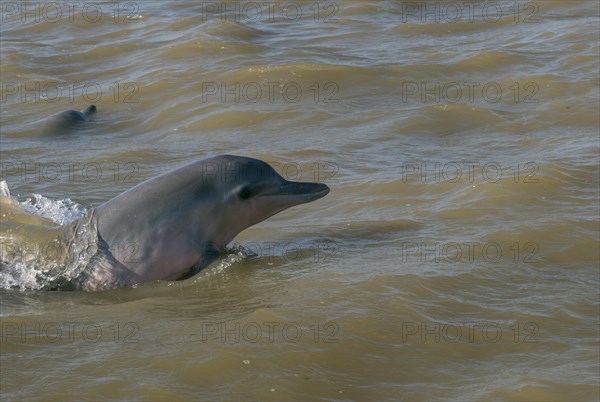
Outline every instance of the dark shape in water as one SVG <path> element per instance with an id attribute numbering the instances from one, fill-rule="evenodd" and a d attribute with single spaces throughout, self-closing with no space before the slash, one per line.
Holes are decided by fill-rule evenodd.
<path id="1" fill-rule="evenodd" d="M 83 123 L 91 121 L 97 110 L 96 105 L 91 105 L 82 111 L 71 110 L 67 110 L 54 114 L 48 118 L 44 128 L 44 134 L 61 134 L 70 132 L 82 126 Z"/>

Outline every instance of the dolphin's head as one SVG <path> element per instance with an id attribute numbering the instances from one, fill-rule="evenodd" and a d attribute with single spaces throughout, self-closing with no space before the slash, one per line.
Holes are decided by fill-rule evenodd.
<path id="1" fill-rule="evenodd" d="M 285 180 L 268 164 L 260 160 L 246 157 L 224 155 L 199 162 L 201 169 L 200 180 L 203 185 L 208 185 L 219 197 L 210 197 L 215 204 L 209 207 L 213 212 L 211 217 L 213 224 L 210 235 L 214 240 L 215 246 L 222 248 L 227 244 L 241 231 L 264 220 L 277 213 L 293 206 L 313 201 L 325 196 L 330 191 L 327 185 L 319 183 L 293 182 Z M 205 202 L 198 202 L 199 209 L 208 207 Z M 199 194 L 200 198 L 205 198 L 206 194 Z M 199 211 L 198 216 L 204 216 L 203 212 Z"/>
<path id="2" fill-rule="evenodd" d="M 330 189 L 324 184 L 287 181 L 265 162 L 252 158 L 228 155 L 222 155 L 198 161 L 141 183 L 97 208 L 99 233 L 121 264 L 145 280 L 166 279 L 176 279 L 207 265 L 215 256 L 215 251 L 221 250 L 241 231 L 281 211 L 296 205 L 313 201 L 326 195 Z M 125 247 L 135 252 L 135 257 L 125 260 L 117 255 L 119 249 Z"/>
<path id="3" fill-rule="evenodd" d="M 91 105 L 82 111 L 82 114 L 88 119 L 89 119 L 96 113 L 97 109 L 98 108 L 94 105 Z"/>

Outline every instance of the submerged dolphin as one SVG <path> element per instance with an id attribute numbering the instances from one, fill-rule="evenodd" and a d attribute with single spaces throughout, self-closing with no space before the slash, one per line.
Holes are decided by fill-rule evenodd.
<path id="1" fill-rule="evenodd" d="M 68 251 L 60 262 L 63 272 L 46 287 L 56 289 L 75 289 L 96 290 L 127 286 L 149 281 L 183 279 L 193 275 L 213 261 L 239 232 L 287 208 L 316 200 L 328 194 L 329 189 L 325 184 L 315 183 L 291 182 L 284 179 L 265 162 L 252 158 L 228 155 L 223 155 L 201 160 L 143 182 L 100 206 L 89 210 L 83 218 L 62 227 L 51 228 L 55 241 Z"/>
<path id="2" fill-rule="evenodd" d="M 71 110 L 67 110 L 60 112 L 48 117 L 45 122 L 43 130 L 45 134 L 59 134 L 71 132 L 79 127 L 84 123 L 92 120 L 93 116 L 97 112 L 97 108 L 95 105 L 91 105 L 82 111 Z"/>

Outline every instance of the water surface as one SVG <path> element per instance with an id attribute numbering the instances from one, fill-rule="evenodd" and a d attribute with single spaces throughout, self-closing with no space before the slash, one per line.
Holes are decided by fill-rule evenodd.
<path id="1" fill-rule="evenodd" d="M 241 233 L 235 241 L 258 255 L 225 257 L 188 281 L 147 283 L 136 288 L 93 293 L 13 289 L 6 280 L 16 276 L 3 271 L 0 387 L 3 399 L 284 400 L 598 400 L 599 396 L 599 74 L 599 2 L 589 1 L 482 2 L 468 11 L 458 2 L 350 1 L 264 3 L 259 14 L 253 2 L 202 3 L 190 1 L 114 2 L 78 3 L 60 13 L 47 2 L 26 4 L 35 14 L 22 14 L 24 3 L 3 2 L 1 33 L 1 137 L 2 176 L 16 201 L 57 221 L 72 219 L 145 179 L 202 158 L 223 153 L 252 156 L 269 162 L 288 179 L 326 182 L 333 191 L 322 200 L 291 209 Z M 65 109 L 81 110 L 92 103 L 98 106 L 97 119 L 75 133 L 47 136 L 40 130 L 42 118 Z"/>

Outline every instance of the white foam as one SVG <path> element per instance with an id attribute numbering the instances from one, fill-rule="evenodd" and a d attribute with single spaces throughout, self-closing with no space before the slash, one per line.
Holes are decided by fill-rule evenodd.
<path id="1" fill-rule="evenodd" d="M 86 213 L 87 209 L 67 198 L 60 200 L 53 200 L 38 194 L 33 194 L 33 198 L 29 198 L 22 202 L 21 205 L 26 211 L 49 219 L 61 225 L 80 218 Z"/>
<path id="2" fill-rule="evenodd" d="M 249 249 L 242 246 L 243 245 L 235 244 L 232 246 L 227 248 L 227 255 L 223 258 L 219 264 L 214 267 L 210 268 L 207 273 L 210 274 L 217 274 L 222 273 L 228 268 L 234 264 L 242 261 L 248 257 L 256 255 Z"/>
<path id="3" fill-rule="evenodd" d="M 9 197 L 10 199 L 10 192 L 6 181 L 0 181 L 0 196 Z"/>
<path id="4" fill-rule="evenodd" d="M 38 281 L 38 276 L 42 272 L 34 268 L 27 266 L 27 264 L 23 262 L 17 262 L 13 263 L 7 264 L 2 263 L 2 268 L 0 271 L 0 289 L 8 289 L 17 288 L 23 290 L 27 289 L 30 290 L 36 290 L 42 288 L 43 284 L 43 281 Z"/>
<path id="5" fill-rule="evenodd" d="M 6 181 L 0 181 L 0 196 L 9 197 L 19 204 L 24 210 L 32 214 L 49 219 L 61 225 L 80 218 L 85 215 L 87 209 L 67 198 L 62 200 L 53 200 L 38 194 L 33 194 L 32 198 L 29 198 L 22 202 L 10 196 L 10 191 Z M 34 261 L 11 261 L 0 261 L 0 288 L 5 289 L 9 289 L 18 288 L 23 290 L 27 289 L 34 290 L 42 288 L 48 279 L 49 267 L 38 264 Z M 22 239 L 24 242 L 28 239 Z"/>

